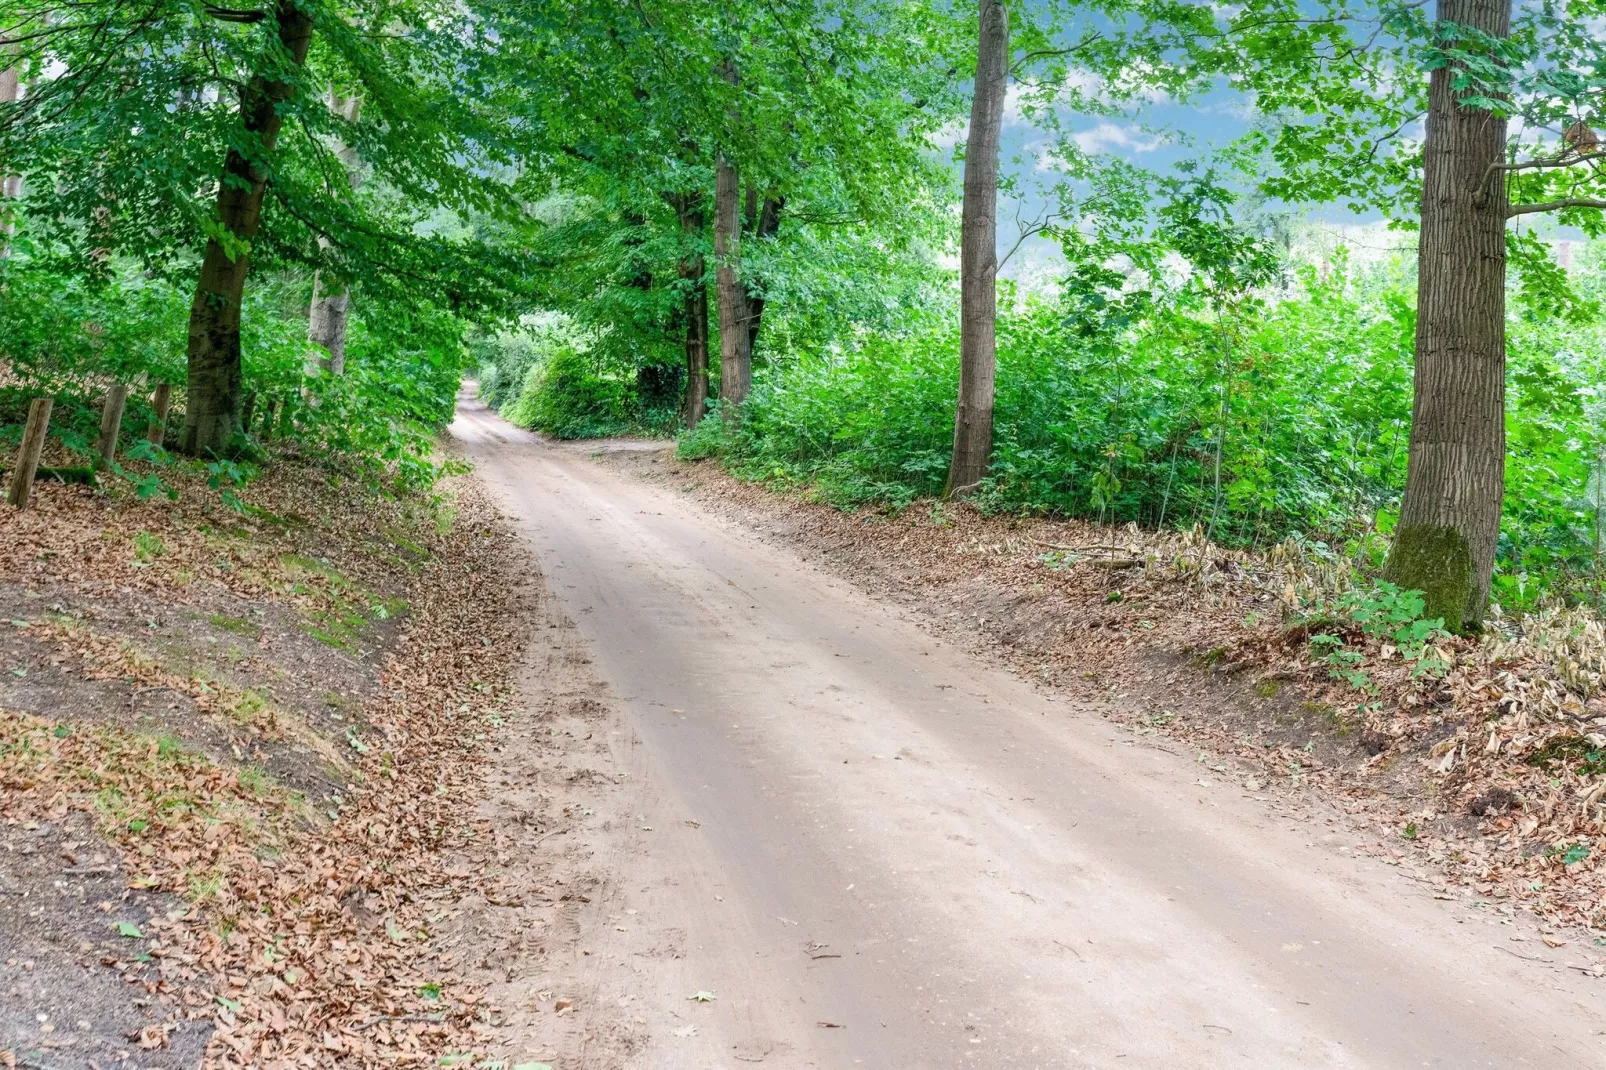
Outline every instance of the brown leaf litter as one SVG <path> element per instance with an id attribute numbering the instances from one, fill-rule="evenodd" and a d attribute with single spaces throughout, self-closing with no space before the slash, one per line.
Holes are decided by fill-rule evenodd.
<path id="1" fill-rule="evenodd" d="M 42 485 L 29 512 L 0 511 L 0 596 L 16 616 L 0 647 L 10 672 L 0 688 L 0 830 L 24 846 L 0 859 L 0 939 L 39 935 L 61 978 L 117 974 L 140 1012 L 126 1016 L 122 1048 L 87 1021 L 58 1030 L 45 1014 L 1 1018 L 0 1065 L 48 1065 L 74 1051 L 124 1066 L 150 1052 L 177 1059 L 204 1043 L 206 1066 L 301 1067 L 422 1065 L 490 1050 L 499 1018 L 480 985 L 462 980 L 433 954 L 433 932 L 476 875 L 446 872 L 442 860 L 485 835 L 477 761 L 505 716 L 525 638 L 521 618 L 535 570 L 475 480 L 456 478 L 440 502 L 395 502 L 334 483 L 319 469 L 286 462 L 271 467 L 243 493 L 253 507 L 242 516 L 222 507 L 195 477 L 174 476 L 181 501 L 140 502 L 79 487 Z M 95 873 L 61 904 L 6 920 L 5 900 L 37 902 L 54 887 L 69 896 L 60 873 L 39 872 L 14 898 L 4 895 L 10 859 L 37 859 L 43 835 L 71 836 Z M 63 992 L 44 983 L 50 962 L 11 959 L 12 994 Z M 84 933 L 47 928 L 82 902 Z"/>

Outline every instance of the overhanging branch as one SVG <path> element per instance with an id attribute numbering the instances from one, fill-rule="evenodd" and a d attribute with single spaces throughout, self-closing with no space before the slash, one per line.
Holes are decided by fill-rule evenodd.
<path id="1" fill-rule="evenodd" d="M 1574 208 L 1582 208 L 1606 210 L 1606 199 L 1596 198 L 1567 198 L 1558 200 L 1534 204 L 1514 205 L 1507 207 L 1506 217 L 1510 218 L 1522 215 L 1548 212 Z"/>

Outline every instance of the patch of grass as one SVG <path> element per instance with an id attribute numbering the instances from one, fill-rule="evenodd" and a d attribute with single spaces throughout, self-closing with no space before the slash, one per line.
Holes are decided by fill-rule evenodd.
<path id="1" fill-rule="evenodd" d="M 302 623 L 302 630 L 318 641 L 339 650 L 351 651 L 356 648 L 362 628 L 369 622 L 364 615 L 350 610 L 349 604 L 342 603 L 335 609 L 325 612 L 307 613 Z"/>
<path id="2" fill-rule="evenodd" d="M 1195 665 L 1204 668 L 1213 668 L 1227 655 L 1227 648 L 1223 646 L 1217 646 L 1209 650 L 1195 655 L 1192 660 Z"/>
<path id="3" fill-rule="evenodd" d="M 214 867 L 208 870 L 190 873 L 187 878 L 185 895 L 193 903 L 201 903 L 218 896 L 225 884 L 225 873 L 222 867 Z"/>
<path id="4" fill-rule="evenodd" d="M 409 607 L 407 600 L 398 596 L 393 596 L 370 603 L 368 614 L 370 620 L 386 620 L 399 617 L 406 613 Z"/>
<path id="5" fill-rule="evenodd" d="M 104 787 L 97 791 L 94 797 L 95 808 L 106 820 L 108 824 L 123 824 L 129 820 L 129 802 L 124 792 L 114 787 Z M 143 827 L 131 831 L 143 831 Z"/>
<path id="6" fill-rule="evenodd" d="M 1272 698 L 1279 694 L 1282 689 L 1282 685 L 1280 681 L 1274 678 L 1266 678 L 1257 682 L 1254 689 L 1258 696 L 1264 698 Z"/>
<path id="7" fill-rule="evenodd" d="M 263 630 L 259 625 L 245 618 L 222 615 L 213 615 L 208 618 L 208 622 L 214 627 L 227 632 L 252 639 L 259 638 Z"/>
<path id="8" fill-rule="evenodd" d="M 1563 735 L 1554 738 L 1533 752 L 1527 759 L 1527 763 L 1550 773 L 1554 773 L 1569 769 L 1583 776 L 1591 776 L 1606 773 L 1606 753 L 1586 737 L 1578 735 Z"/>
<path id="9" fill-rule="evenodd" d="M 142 530 L 134 535 L 134 548 L 136 559 L 141 563 L 148 564 L 167 553 L 167 548 L 163 540 L 158 536 L 148 531 Z"/>
<path id="10" fill-rule="evenodd" d="M 328 562 L 300 555 L 285 555 L 280 558 L 281 565 L 288 578 L 293 581 L 309 579 L 319 579 L 337 589 L 349 588 L 351 584 L 343 575 Z"/>
<path id="11" fill-rule="evenodd" d="M 267 694 L 255 689 L 245 689 L 230 706 L 228 712 L 230 717 L 239 723 L 249 725 L 265 719 L 271 722 L 271 703 Z M 267 718 L 262 717 L 265 712 L 270 714 Z"/>
<path id="12" fill-rule="evenodd" d="M 156 756 L 160 759 L 174 759 L 182 756 L 185 752 L 184 742 L 178 737 L 170 734 L 164 734 L 156 738 Z"/>
<path id="13" fill-rule="evenodd" d="M 421 559 L 427 559 L 431 556 L 429 550 L 423 545 L 392 528 L 387 528 L 384 533 L 397 548 L 414 557 Z"/>
<path id="14" fill-rule="evenodd" d="M 241 786 L 253 795 L 259 797 L 268 797 L 281 789 L 277 782 L 266 770 L 259 766 L 253 765 L 238 769 L 237 778 Z"/>

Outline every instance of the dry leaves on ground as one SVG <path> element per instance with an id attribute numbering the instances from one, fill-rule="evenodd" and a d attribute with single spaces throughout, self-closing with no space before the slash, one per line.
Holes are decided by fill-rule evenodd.
<path id="1" fill-rule="evenodd" d="M 453 480 L 448 503 L 397 503 L 331 484 L 315 469 L 283 463 L 244 494 L 254 508 L 243 517 L 221 507 L 197 485 L 182 486 L 179 504 L 108 500 L 82 488 L 43 487 L 32 510 L 0 518 L 0 572 L 31 587 L 111 598 L 137 589 L 179 604 L 203 590 L 294 606 L 311 628 L 345 626 L 326 641 L 368 641 L 364 600 L 377 591 L 400 615 L 400 628 L 382 643 L 376 692 L 339 738 L 341 791 L 326 809 L 278 785 L 256 766 L 215 762 L 174 741 L 149 739 L 115 726 L 57 723 L 0 711 L 0 820 L 33 822 L 74 809 L 90 813 L 119 846 L 130 886 L 171 894 L 174 910 L 150 919 L 141 951 L 150 961 L 106 961 L 168 1009 L 169 1022 L 206 1017 L 216 1024 L 206 1059 L 208 1066 L 301 1067 L 427 1065 L 484 1050 L 496 1015 L 477 987 L 458 982 L 435 956 L 430 930 L 465 878 L 444 873 L 438 859 L 476 837 L 477 756 L 502 717 L 523 638 L 518 610 L 524 562 L 512 535 L 472 477 Z M 150 662 L 127 643 L 67 620 L 24 621 L 30 632 L 59 646 L 84 673 L 187 694 L 209 715 L 239 718 L 240 693 Z M 250 726 L 266 746 L 283 729 L 265 707 Z M 162 1049 L 166 1033 L 158 1026 L 129 1039 L 142 1049 Z"/>

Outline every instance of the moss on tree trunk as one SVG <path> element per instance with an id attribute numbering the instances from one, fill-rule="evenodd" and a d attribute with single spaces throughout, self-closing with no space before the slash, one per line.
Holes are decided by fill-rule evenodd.
<path id="1" fill-rule="evenodd" d="M 1454 528 L 1413 525 L 1397 528 L 1384 577 L 1403 589 L 1421 591 L 1424 597 L 1424 617 L 1429 618 L 1442 617 L 1447 630 L 1460 634 L 1469 625 L 1476 626 L 1481 617 L 1483 593 L 1479 583 L 1472 549 L 1466 537 Z"/>

